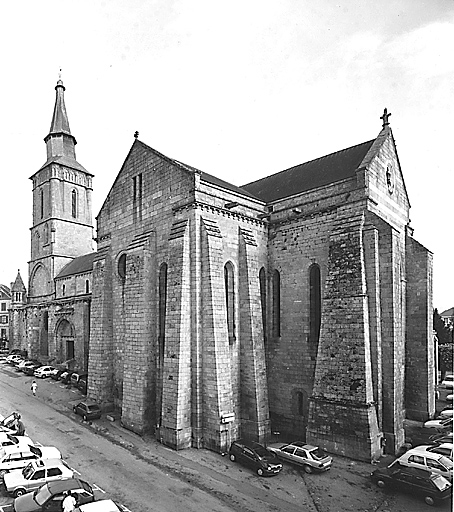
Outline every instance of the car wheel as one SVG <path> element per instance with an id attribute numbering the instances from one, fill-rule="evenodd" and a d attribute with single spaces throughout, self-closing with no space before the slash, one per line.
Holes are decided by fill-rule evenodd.
<path id="1" fill-rule="evenodd" d="M 264 472 L 262 468 L 258 468 L 257 471 L 257 475 L 259 476 L 263 476 Z"/>
<path id="2" fill-rule="evenodd" d="M 304 471 L 308 474 L 311 474 L 313 471 L 312 467 L 308 465 L 306 465 L 303 467 Z"/>
<path id="3" fill-rule="evenodd" d="M 14 491 L 14 497 L 16 497 L 16 498 L 25 494 L 26 494 L 26 489 L 22 488 L 19 488 Z"/>
<path id="4" fill-rule="evenodd" d="M 230 454 L 229 457 L 232 462 L 235 462 L 236 460 L 236 456 L 234 454 Z"/>
<path id="5" fill-rule="evenodd" d="M 384 481 L 379 479 L 379 480 L 376 481 L 377 486 L 381 488 L 384 488 L 385 487 L 385 483 Z"/>
<path id="6" fill-rule="evenodd" d="M 431 506 L 435 504 L 435 501 L 433 497 L 431 496 L 425 496 L 424 500 L 426 504 L 430 505 Z"/>

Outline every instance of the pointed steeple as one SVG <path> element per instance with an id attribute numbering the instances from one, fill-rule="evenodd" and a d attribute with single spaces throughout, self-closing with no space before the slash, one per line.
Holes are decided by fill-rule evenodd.
<path id="1" fill-rule="evenodd" d="M 47 147 L 47 160 L 57 156 L 61 156 L 76 160 L 75 149 L 77 142 L 75 138 L 71 133 L 65 105 L 64 96 L 65 87 L 60 77 L 55 88 L 56 92 L 56 99 L 49 133 L 44 140 Z"/>
<path id="2" fill-rule="evenodd" d="M 14 283 L 11 284 L 11 299 L 13 304 L 24 304 L 26 300 L 26 289 L 20 274 L 20 270 L 19 269 Z"/>

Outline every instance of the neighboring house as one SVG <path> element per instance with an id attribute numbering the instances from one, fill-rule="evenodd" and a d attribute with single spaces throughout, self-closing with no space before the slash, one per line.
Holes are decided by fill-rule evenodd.
<path id="1" fill-rule="evenodd" d="M 9 310 L 11 302 L 11 293 L 10 289 L 6 285 L 0 284 L 0 349 L 8 348 L 7 347 L 9 336 Z"/>
<path id="2" fill-rule="evenodd" d="M 454 308 L 450 308 L 450 309 L 443 311 L 440 315 L 445 324 L 446 327 L 450 328 L 454 328 Z"/>
<path id="3" fill-rule="evenodd" d="M 12 341 L 35 357 L 88 369 L 88 396 L 106 408 L 116 408 L 124 426 L 140 434 L 151 430 L 162 443 L 174 448 L 203 447 L 225 453 L 232 439 L 243 437 L 265 442 L 273 431 L 319 445 L 329 451 L 368 461 L 381 456 L 384 437 L 388 454 L 397 452 L 404 442 L 404 417 L 421 421 L 435 412 L 434 345 L 432 333 L 432 254 L 414 239 L 409 216 L 410 204 L 386 109 L 378 137 L 239 187 L 166 156 L 136 138 L 97 217 L 97 253 L 92 250 L 91 190 L 93 177 L 75 160 L 75 145 L 66 114 L 63 83 L 59 80 L 50 132 L 46 138 L 47 161 L 33 176 L 33 217 L 28 297 L 11 305 Z"/>

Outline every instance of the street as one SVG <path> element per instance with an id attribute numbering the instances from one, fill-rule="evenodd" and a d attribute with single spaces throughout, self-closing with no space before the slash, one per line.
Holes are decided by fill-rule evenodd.
<path id="1" fill-rule="evenodd" d="M 61 451 L 65 461 L 96 489 L 96 499 L 111 498 L 126 506 L 133 512 L 157 511 L 164 512 L 186 511 L 211 512 L 239 511 L 244 512 L 266 511 L 353 512 L 391 511 L 400 512 L 422 512 L 430 508 L 418 497 L 379 489 L 370 482 L 369 474 L 378 466 L 389 464 L 394 458 L 386 457 L 377 465 L 373 465 L 335 456 L 332 469 L 326 473 L 309 475 L 289 465 L 285 465 L 282 473 L 270 478 L 260 478 L 248 469 L 231 462 L 228 458 L 207 450 L 192 449 L 176 452 L 165 447 L 152 438 L 142 438 L 123 429 L 117 422 L 113 423 L 104 418 L 97 420 L 90 426 L 72 413 L 72 405 L 84 398 L 79 392 L 50 379 L 39 380 L 36 398 L 30 391 L 31 378 L 17 372 L 10 365 L 0 364 L 0 414 L 5 416 L 13 411 L 20 411 L 28 435 L 36 442 L 44 446 L 56 446 Z M 0 499 L 4 512 L 10 510 L 11 497 L 7 497 L 3 488 Z M 450 510 L 450 504 L 444 504 L 439 510 Z"/>

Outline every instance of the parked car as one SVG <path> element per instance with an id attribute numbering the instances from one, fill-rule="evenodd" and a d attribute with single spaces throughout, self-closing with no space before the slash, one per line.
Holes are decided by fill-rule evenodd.
<path id="1" fill-rule="evenodd" d="M 453 410 L 452 405 L 445 407 L 444 409 L 440 411 L 439 418 L 452 418 L 453 416 Z"/>
<path id="2" fill-rule="evenodd" d="M 60 375 L 59 380 L 65 384 L 70 384 L 70 380 L 72 373 L 75 373 L 71 370 L 64 370 Z"/>
<path id="3" fill-rule="evenodd" d="M 86 395 L 87 393 L 87 378 L 80 378 L 77 387 L 82 394 Z"/>
<path id="4" fill-rule="evenodd" d="M 56 368 L 51 372 L 50 377 L 54 380 L 59 380 L 60 376 L 66 369 L 62 368 Z"/>
<path id="5" fill-rule="evenodd" d="M 453 374 L 449 374 L 448 376 L 447 374 L 441 383 L 441 386 L 445 388 L 453 388 L 454 386 L 454 376 Z"/>
<path id="6" fill-rule="evenodd" d="M 72 388 L 73 387 L 77 387 L 78 383 L 81 378 L 85 378 L 86 379 L 88 374 L 85 372 L 80 372 L 75 371 L 75 372 L 71 374 L 70 380 Z"/>
<path id="7" fill-rule="evenodd" d="M 34 363 L 28 360 L 22 360 L 15 366 L 15 370 L 18 371 L 23 371 L 23 370 L 26 366 L 31 365 Z"/>
<path id="8" fill-rule="evenodd" d="M 62 459 L 39 459 L 28 464 L 25 468 L 8 472 L 3 477 L 4 485 L 7 493 L 11 494 L 15 497 L 17 497 L 39 488 L 45 484 L 52 481 L 74 478 L 74 472 Z"/>
<path id="9" fill-rule="evenodd" d="M 101 410 L 98 404 L 87 401 L 83 401 L 73 406 L 73 412 L 76 414 L 81 415 L 84 421 L 101 418 Z"/>
<path id="10" fill-rule="evenodd" d="M 300 441 L 296 441 L 288 444 L 278 443 L 267 445 L 267 448 L 276 454 L 279 459 L 295 464 L 302 467 L 306 473 L 311 473 L 314 471 L 322 472 L 330 469 L 333 461 L 332 457 L 325 454 L 316 446 L 309 445 Z"/>
<path id="11" fill-rule="evenodd" d="M 370 476 L 373 482 L 381 488 L 392 487 L 404 492 L 421 495 L 428 505 L 433 505 L 442 502 L 451 498 L 452 486 L 450 482 L 442 476 L 423 469 L 406 467 L 399 464 L 395 464 L 387 467 L 376 469 Z"/>
<path id="12" fill-rule="evenodd" d="M 52 366 L 46 365 L 44 365 L 35 370 L 34 375 L 35 377 L 44 379 L 50 377 L 51 373 L 56 369 Z"/>
<path id="13" fill-rule="evenodd" d="M 34 492 L 30 492 L 16 498 L 13 507 L 15 512 L 37 512 L 41 511 L 52 512 L 61 512 L 62 508 L 62 502 L 67 491 L 70 491 L 76 498 L 77 503 L 80 505 L 94 501 L 94 493 L 92 487 L 86 482 L 77 478 L 50 482 L 44 485 Z"/>
<path id="14" fill-rule="evenodd" d="M 445 433 L 440 433 L 433 435 L 429 436 L 429 441 L 433 444 L 452 443 L 453 441 L 453 431 Z"/>
<path id="15" fill-rule="evenodd" d="M 73 512 L 130 512 L 129 509 L 122 505 L 109 499 L 95 501 L 94 502 L 79 506 Z"/>
<path id="16" fill-rule="evenodd" d="M 15 365 L 20 363 L 20 362 L 25 360 L 25 358 L 17 354 L 12 355 L 7 357 L 7 362 L 11 365 Z"/>
<path id="17" fill-rule="evenodd" d="M 0 432 L 0 451 L 1 447 L 10 446 L 23 446 L 28 447 L 26 446 L 34 445 L 33 441 L 27 436 L 17 436 L 4 432 Z"/>
<path id="18" fill-rule="evenodd" d="M 444 455 L 446 457 L 453 460 L 453 445 L 452 441 L 435 445 L 424 445 L 416 446 L 415 449 L 432 453 Z"/>
<path id="19" fill-rule="evenodd" d="M 17 412 L 12 412 L 14 413 L 10 413 L 8 416 L 0 418 L 0 430 L 1 432 L 5 432 L 12 433 L 11 431 L 13 430 L 15 426 Z"/>
<path id="20" fill-rule="evenodd" d="M 427 452 L 424 447 L 417 447 L 409 450 L 393 462 L 389 467 L 390 467 L 396 464 L 428 470 L 441 475 L 452 483 L 453 477 L 453 461 L 446 457 L 440 454 Z"/>
<path id="21" fill-rule="evenodd" d="M 283 467 L 276 454 L 258 443 L 254 442 L 248 443 L 240 439 L 231 443 L 229 451 L 229 459 L 234 462 L 237 461 L 243 465 L 252 468 L 260 476 L 271 476 L 279 473 Z"/>
<path id="22" fill-rule="evenodd" d="M 454 402 L 453 401 L 454 394 L 448 394 L 446 397 L 446 401 Z"/>
<path id="23" fill-rule="evenodd" d="M 31 445 L 24 446 L 14 445 L 12 446 L 7 446 L 0 449 L 0 471 L 10 471 L 25 467 L 33 460 L 42 459 L 56 459 L 61 458 L 61 453 L 56 447 L 38 447 Z"/>
<path id="24" fill-rule="evenodd" d="M 33 363 L 32 365 L 26 366 L 24 370 L 23 370 L 25 374 L 30 376 L 34 376 L 35 371 L 41 367 L 43 365 L 40 363 Z"/>
<path id="25" fill-rule="evenodd" d="M 423 425 L 424 428 L 433 428 L 437 430 L 439 432 L 447 432 L 452 431 L 453 422 L 453 418 L 444 418 L 440 419 L 435 419 L 426 421 Z"/>

